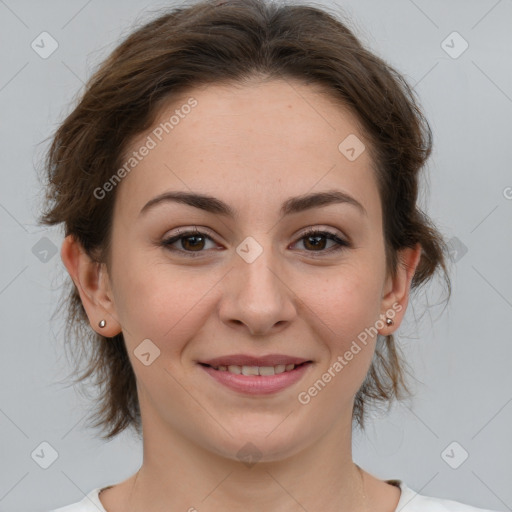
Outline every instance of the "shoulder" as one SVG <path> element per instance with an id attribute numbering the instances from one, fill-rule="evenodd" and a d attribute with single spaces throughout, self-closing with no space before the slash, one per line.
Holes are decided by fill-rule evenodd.
<path id="1" fill-rule="evenodd" d="M 492 510 L 479 508 L 457 501 L 446 499 L 433 497 L 419 494 L 409 487 L 401 480 L 393 480 L 387 482 L 394 482 L 394 484 L 400 487 L 402 493 L 397 507 L 395 512 L 499 512 Z"/>
<path id="2" fill-rule="evenodd" d="M 81 501 L 65 506 L 53 510 L 50 512 L 106 512 L 99 498 L 99 493 L 102 488 L 96 488 L 89 492 Z"/>

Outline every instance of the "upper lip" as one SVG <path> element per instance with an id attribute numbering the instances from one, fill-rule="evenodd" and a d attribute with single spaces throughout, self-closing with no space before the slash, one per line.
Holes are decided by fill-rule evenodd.
<path id="1" fill-rule="evenodd" d="M 227 366 L 231 365 L 244 366 L 271 366 L 293 364 L 297 365 L 311 360 L 282 354 L 271 354 L 257 357 L 243 354 L 233 354 L 200 361 L 198 362 L 212 366 Z"/>

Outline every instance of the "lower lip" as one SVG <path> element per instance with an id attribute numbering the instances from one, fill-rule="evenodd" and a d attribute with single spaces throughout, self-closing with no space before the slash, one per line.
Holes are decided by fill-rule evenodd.
<path id="1" fill-rule="evenodd" d="M 282 390 L 292 385 L 300 380 L 308 369 L 311 363 L 306 363 L 297 367 L 290 371 L 274 375 L 262 376 L 235 374 L 228 371 L 220 371 L 208 366 L 198 365 L 215 379 L 222 384 L 232 389 L 243 393 L 256 395 L 263 394 L 271 394 Z"/>

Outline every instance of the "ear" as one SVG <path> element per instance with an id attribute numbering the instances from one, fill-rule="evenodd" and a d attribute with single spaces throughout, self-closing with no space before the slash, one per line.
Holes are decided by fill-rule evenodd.
<path id="1" fill-rule="evenodd" d="M 61 249 L 61 258 L 78 290 L 92 328 L 99 334 L 106 337 L 113 337 L 121 332 L 121 327 L 118 321 L 109 278 L 105 264 L 94 262 L 84 250 L 80 243 L 72 235 L 68 235 L 64 240 Z M 106 324 L 104 328 L 99 327 L 100 320 L 105 320 Z"/>
<path id="2" fill-rule="evenodd" d="M 396 277 L 388 276 L 384 287 L 381 306 L 382 307 L 381 318 L 384 323 L 384 328 L 378 331 L 383 335 L 388 335 L 398 328 L 402 321 L 407 308 L 411 283 L 421 257 L 421 246 L 418 242 L 414 248 L 406 248 L 399 251 Z M 392 319 L 395 324 L 388 326 L 385 322 L 387 316 Z"/>

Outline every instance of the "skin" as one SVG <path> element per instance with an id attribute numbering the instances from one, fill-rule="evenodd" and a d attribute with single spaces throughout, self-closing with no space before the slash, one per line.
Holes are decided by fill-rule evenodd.
<path id="1" fill-rule="evenodd" d="M 361 477 L 352 459 L 352 402 L 364 379 L 374 353 L 376 337 L 369 337 L 366 346 L 305 406 L 296 399 L 299 392 L 309 389 L 362 332 L 399 304 L 392 326 L 379 324 L 382 336 L 398 329 L 407 307 L 411 281 L 420 257 L 420 246 L 402 251 L 402 262 L 395 280 L 386 274 L 381 204 L 368 150 L 351 162 L 337 148 L 350 133 L 365 141 L 356 119 L 313 86 L 290 81 L 276 80 L 239 85 L 215 85 L 193 89 L 164 107 L 153 127 L 133 141 L 127 153 L 139 149 L 153 129 L 193 96 L 199 104 L 117 185 L 110 268 L 94 265 L 71 236 L 66 238 L 60 251 L 63 262 L 78 288 L 93 330 L 110 337 L 122 331 L 136 377 L 143 424 L 144 462 L 136 475 L 100 493 L 106 511 L 202 510 L 289 511 L 395 511 L 401 490 L 364 471 L 365 505 L 361 497 Z M 313 363 L 301 380 L 285 390 L 266 396 L 243 395 L 218 384 L 196 361 L 234 353 L 259 354 L 280 353 L 312 359 Z M 238 211 L 238 217 L 231 219 L 178 203 L 163 203 L 139 216 L 140 209 L 152 198 L 167 190 L 197 192 L 217 197 Z M 353 196 L 368 211 L 366 216 L 349 204 L 333 204 L 281 217 L 278 208 L 289 197 L 326 190 L 341 190 Z M 172 244 L 176 250 L 200 255 L 193 259 L 158 244 L 181 228 L 196 227 L 213 238 L 204 240 L 194 252 L 193 240 L 186 238 Z M 308 227 L 329 230 L 352 244 L 332 252 L 335 242 L 321 237 L 319 249 L 301 234 Z M 160 356 L 146 367 L 133 353 L 143 339 L 149 339 L 160 349 Z M 248 235 L 256 239 L 264 252 L 249 264 L 235 250 Z M 261 459 L 248 468 L 236 455 L 248 441 L 257 447 Z M 107 319 L 106 328 L 97 327 L 100 319 Z"/>

